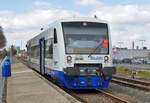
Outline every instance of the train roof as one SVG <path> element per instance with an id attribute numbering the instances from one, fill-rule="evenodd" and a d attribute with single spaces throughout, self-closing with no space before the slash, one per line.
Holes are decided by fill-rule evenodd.
<path id="1" fill-rule="evenodd" d="M 107 21 L 96 18 L 92 18 L 82 17 L 78 18 L 74 17 L 76 18 L 71 18 L 59 19 L 55 21 L 58 22 L 74 22 L 81 21 L 92 22 L 96 22 L 107 23 Z"/>

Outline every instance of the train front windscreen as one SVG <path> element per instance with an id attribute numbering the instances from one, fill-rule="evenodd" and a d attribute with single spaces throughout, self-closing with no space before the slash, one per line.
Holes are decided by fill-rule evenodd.
<path id="1" fill-rule="evenodd" d="M 103 23 L 89 22 L 63 22 L 62 24 L 64 39 L 65 44 L 65 48 L 66 54 L 89 54 L 93 52 L 93 54 L 108 54 L 109 52 L 109 47 L 108 29 L 107 24 Z"/>

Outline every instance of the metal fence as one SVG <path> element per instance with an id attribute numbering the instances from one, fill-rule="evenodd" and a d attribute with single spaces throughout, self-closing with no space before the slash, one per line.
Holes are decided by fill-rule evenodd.
<path id="1" fill-rule="evenodd" d="M 1 64 L 0 62 L 0 103 L 2 103 L 3 99 L 3 94 L 5 81 L 5 77 L 2 76 L 2 71 L 3 65 L 5 61 L 6 57 L 5 56 L 5 60 L 4 58 Z"/>

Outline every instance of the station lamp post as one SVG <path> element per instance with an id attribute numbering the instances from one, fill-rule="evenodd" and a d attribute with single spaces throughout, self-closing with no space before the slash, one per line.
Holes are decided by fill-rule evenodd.
<path id="1" fill-rule="evenodd" d="M 140 43 L 141 41 L 142 47 L 143 49 L 143 45 L 146 40 L 139 40 Z"/>

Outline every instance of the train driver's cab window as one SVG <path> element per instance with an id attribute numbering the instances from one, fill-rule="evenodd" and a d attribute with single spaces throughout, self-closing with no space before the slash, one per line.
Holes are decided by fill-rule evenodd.
<path id="1" fill-rule="evenodd" d="M 64 34 L 64 38 L 66 50 L 66 53 L 71 54 L 89 54 L 94 51 L 94 54 L 108 54 L 109 52 L 109 47 L 108 42 L 109 44 L 108 29 L 107 24 L 103 23 L 87 22 L 64 22 L 62 23 Z M 95 48 L 97 48 L 96 51 L 95 51 Z"/>
<path id="2" fill-rule="evenodd" d="M 53 46 L 52 39 L 48 39 L 47 41 L 46 39 L 46 53 L 45 58 L 53 58 Z"/>
<path id="3" fill-rule="evenodd" d="M 58 43 L 57 42 L 57 32 L 55 27 L 54 29 L 54 44 Z"/>

